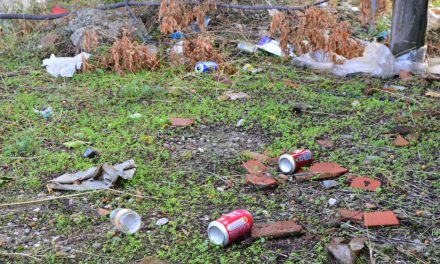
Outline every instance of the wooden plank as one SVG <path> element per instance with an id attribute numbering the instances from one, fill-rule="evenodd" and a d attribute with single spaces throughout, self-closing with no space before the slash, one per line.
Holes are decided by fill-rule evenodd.
<path id="1" fill-rule="evenodd" d="M 392 24 L 391 43 L 391 49 L 394 55 L 400 55 L 408 51 L 424 46 L 427 26 L 427 22 L 428 0 L 394 0 Z"/>

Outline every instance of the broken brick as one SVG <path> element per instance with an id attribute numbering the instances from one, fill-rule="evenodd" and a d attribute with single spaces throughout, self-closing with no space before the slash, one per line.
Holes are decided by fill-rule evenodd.
<path id="1" fill-rule="evenodd" d="M 271 176 L 267 176 L 260 174 L 261 175 L 251 174 L 246 174 L 245 179 L 245 184 L 249 184 L 266 187 L 273 186 L 277 185 L 277 181 L 272 177 Z"/>
<path id="2" fill-rule="evenodd" d="M 194 119 L 185 118 L 171 117 L 167 119 L 170 121 L 171 125 L 177 127 L 181 127 L 190 126 L 194 124 Z"/>
<path id="3" fill-rule="evenodd" d="M 340 220 L 343 221 L 362 222 L 363 220 L 363 215 L 364 213 L 360 211 L 349 210 L 345 209 L 339 209 L 338 211 L 340 216 Z"/>
<path id="4" fill-rule="evenodd" d="M 373 179 L 365 177 L 355 177 L 351 183 L 350 187 L 359 189 L 368 190 L 374 192 L 379 188 L 381 187 L 381 182 L 378 180 Z"/>
<path id="5" fill-rule="evenodd" d="M 256 160 L 250 160 L 245 163 L 244 163 L 243 167 L 249 172 L 247 173 L 254 174 L 258 174 L 264 172 L 265 172 L 268 170 L 266 166 L 265 166 L 260 162 Z"/>
<path id="6" fill-rule="evenodd" d="M 245 155 L 252 158 L 253 159 L 261 162 L 265 162 L 269 160 L 270 158 L 269 156 L 262 154 L 254 152 L 249 151 L 245 151 L 244 150 L 243 155 Z"/>
<path id="7" fill-rule="evenodd" d="M 317 163 L 310 167 L 309 172 L 317 174 L 320 174 L 318 179 L 322 179 L 331 178 L 337 177 L 349 171 L 348 170 L 348 169 L 342 167 L 338 164 L 333 162 L 325 162 L 321 163 Z"/>
<path id="8" fill-rule="evenodd" d="M 281 222 L 269 223 L 255 223 L 252 228 L 251 232 L 251 236 L 254 238 L 264 237 L 279 238 L 284 237 L 301 234 L 303 230 L 302 226 L 299 225 L 292 221 L 279 221 Z"/>
<path id="9" fill-rule="evenodd" d="M 399 147 L 408 146 L 409 144 L 409 143 L 402 135 L 398 135 L 394 141 L 394 143 L 393 141 L 394 146 Z"/>
<path id="10" fill-rule="evenodd" d="M 399 222 L 394 212 L 390 211 L 384 211 L 382 212 L 376 212 L 364 213 L 364 225 L 367 227 L 382 226 L 386 226 L 399 225 Z"/>

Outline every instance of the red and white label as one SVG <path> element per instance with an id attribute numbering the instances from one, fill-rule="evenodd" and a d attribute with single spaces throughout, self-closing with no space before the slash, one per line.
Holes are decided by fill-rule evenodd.
<path id="1" fill-rule="evenodd" d="M 250 213 L 244 210 L 236 210 L 228 214 L 224 215 L 218 219 L 216 221 L 224 225 L 228 233 L 228 239 L 229 243 L 242 237 L 249 233 L 252 227 L 253 223 L 253 219 Z"/>
<path id="2" fill-rule="evenodd" d="M 296 170 L 298 170 L 302 167 L 313 162 L 312 153 L 310 150 L 304 149 L 298 149 L 300 150 L 296 150 L 291 154 L 294 160 L 295 160 Z"/>

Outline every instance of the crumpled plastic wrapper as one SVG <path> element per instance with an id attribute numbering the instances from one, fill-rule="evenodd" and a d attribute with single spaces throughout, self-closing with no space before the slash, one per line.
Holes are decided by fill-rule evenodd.
<path id="1" fill-rule="evenodd" d="M 76 71 L 81 69 L 83 58 L 86 60 L 90 58 L 91 54 L 83 52 L 73 57 L 56 57 L 53 53 L 49 59 L 44 59 L 42 66 L 46 66 L 46 69 L 48 73 L 57 78 L 60 76 L 63 77 L 72 77 Z"/>
<path id="2" fill-rule="evenodd" d="M 127 180 L 131 179 L 134 175 L 136 170 L 136 165 L 134 160 L 128 160 L 124 162 L 113 166 L 106 163 L 97 167 L 93 167 L 87 170 L 74 173 L 66 173 L 50 181 L 47 185 L 48 190 L 62 190 L 81 191 L 105 189 L 109 189 L 120 178 Z"/>

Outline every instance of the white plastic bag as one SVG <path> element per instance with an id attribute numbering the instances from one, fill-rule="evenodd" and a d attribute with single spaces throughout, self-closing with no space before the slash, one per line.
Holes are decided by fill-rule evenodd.
<path id="1" fill-rule="evenodd" d="M 299 56 L 294 58 L 293 61 L 294 65 L 302 67 L 305 67 L 317 70 L 331 70 L 334 66 L 333 62 L 331 61 L 330 56 L 326 53 L 322 51 L 318 51 L 314 52 L 310 52 Z"/>
<path id="2" fill-rule="evenodd" d="M 47 72 L 56 78 L 60 76 L 63 77 L 73 77 L 74 73 L 81 68 L 83 56 L 87 61 L 91 55 L 87 53 L 83 52 L 73 57 L 56 57 L 53 53 L 49 59 L 44 59 L 42 66 L 46 66 Z"/>
<path id="3" fill-rule="evenodd" d="M 339 76 L 346 76 L 347 74 L 358 73 L 367 73 L 377 77 L 386 78 L 390 78 L 396 75 L 395 62 L 395 57 L 391 52 L 389 48 L 384 45 L 379 43 L 374 42 L 369 44 L 368 44 L 366 48 L 362 57 L 355 58 L 348 60 L 342 65 L 335 65 L 333 68 L 332 73 Z"/>

